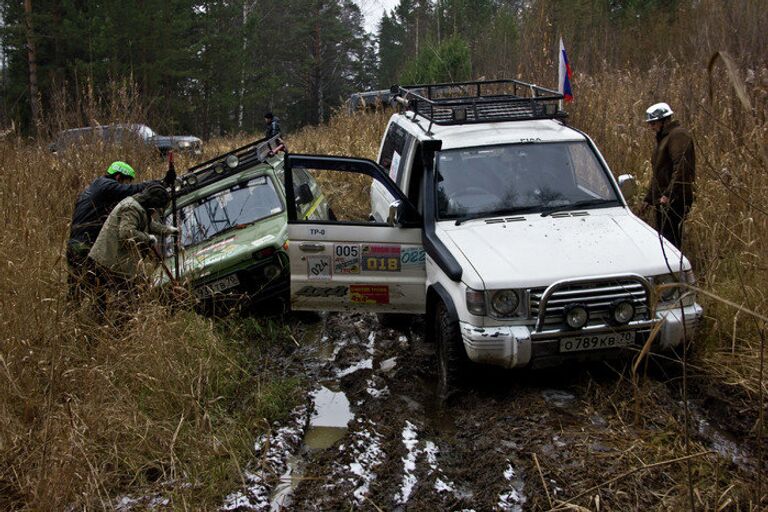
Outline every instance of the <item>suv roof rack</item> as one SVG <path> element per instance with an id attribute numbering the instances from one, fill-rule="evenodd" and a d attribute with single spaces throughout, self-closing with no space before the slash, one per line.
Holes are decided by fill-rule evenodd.
<path id="1" fill-rule="evenodd" d="M 457 125 L 461 124 L 563 118 L 567 117 L 567 113 L 560 108 L 559 102 L 565 97 L 557 91 L 514 79 L 499 79 L 449 83 L 410 85 L 406 86 L 392 85 L 391 90 L 397 102 L 407 109 L 435 124 L 442 125 Z"/>
<path id="2" fill-rule="evenodd" d="M 272 156 L 285 147 L 279 135 L 269 138 L 263 138 L 245 145 L 190 168 L 187 172 L 178 178 L 175 187 L 176 193 L 188 193 L 235 174 L 240 168 L 265 162 L 268 157 Z"/>

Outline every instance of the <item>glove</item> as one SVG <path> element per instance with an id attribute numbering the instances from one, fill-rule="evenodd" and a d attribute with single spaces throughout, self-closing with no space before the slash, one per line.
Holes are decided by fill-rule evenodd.
<path id="1" fill-rule="evenodd" d="M 179 232 L 179 228 L 172 226 L 167 226 L 167 228 L 170 234 L 175 235 L 177 235 Z"/>
<path id="2" fill-rule="evenodd" d="M 163 180 L 163 182 L 166 186 L 171 187 L 174 185 L 177 176 L 175 170 L 175 168 L 170 168 L 167 172 Z"/>
<path id="3" fill-rule="evenodd" d="M 148 236 L 150 245 L 155 245 L 157 242 L 157 238 L 155 235 L 149 234 Z"/>

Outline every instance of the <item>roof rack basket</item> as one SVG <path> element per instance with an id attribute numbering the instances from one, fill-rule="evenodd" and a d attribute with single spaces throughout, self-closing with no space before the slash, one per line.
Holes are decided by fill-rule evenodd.
<path id="1" fill-rule="evenodd" d="M 395 85 L 390 88 L 397 102 L 407 109 L 437 125 L 455 125 L 459 124 L 563 118 L 567 117 L 567 113 L 560 108 L 560 102 L 565 97 L 557 91 L 532 84 L 512 79 L 489 80 L 401 86 Z"/>
<path id="2" fill-rule="evenodd" d="M 177 178 L 176 189 L 177 193 L 187 193 L 232 175 L 240 168 L 246 167 L 265 162 L 270 157 L 284 149 L 283 141 L 277 135 L 271 138 L 264 138 L 250 143 L 190 168 L 185 174 Z"/>

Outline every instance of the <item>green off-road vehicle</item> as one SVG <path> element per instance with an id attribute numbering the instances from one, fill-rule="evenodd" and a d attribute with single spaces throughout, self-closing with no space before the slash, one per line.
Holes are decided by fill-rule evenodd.
<path id="1" fill-rule="evenodd" d="M 210 312 L 224 312 L 234 305 L 251 305 L 268 300 L 287 300 L 289 289 L 289 269 L 287 253 L 287 223 L 284 175 L 285 148 L 278 137 L 260 140 L 219 156 L 192 168 L 176 181 L 176 223 L 173 218 L 173 207 L 166 211 L 166 224 L 180 227 L 177 264 L 173 238 L 164 240 L 164 265 L 174 274 L 178 265 L 177 281 L 189 284 L 204 310 Z M 299 170 L 294 172 L 294 193 L 297 209 L 305 219 L 329 219 L 333 215 L 318 184 L 309 173 Z M 158 279 L 166 283 L 169 279 L 165 274 Z"/>

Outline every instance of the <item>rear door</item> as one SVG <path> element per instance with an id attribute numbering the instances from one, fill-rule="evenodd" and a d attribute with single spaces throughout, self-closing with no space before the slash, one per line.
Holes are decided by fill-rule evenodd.
<path id="1" fill-rule="evenodd" d="M 422 225 L 420 216 L 380 166 L 370 160 L 312 155 L 289 155 L 285 174 L 288 210 L 288 228 L 292 308 L 298 310 L 326 310 L 330 311 L 353 310 L 384 312 L 423 313 L 425 309 L 425 255 L 422 244 Z M 304 218 L 299 214 L 293 185 L 297 171 L 309 173 L 321 189 L 335 220 Z M 396 210 L 400 225 L 392 225 L 386 221 L 376 221 L 371 219 L 370 190 L 374 184 L 385 188 L 400 205 Z"/>

